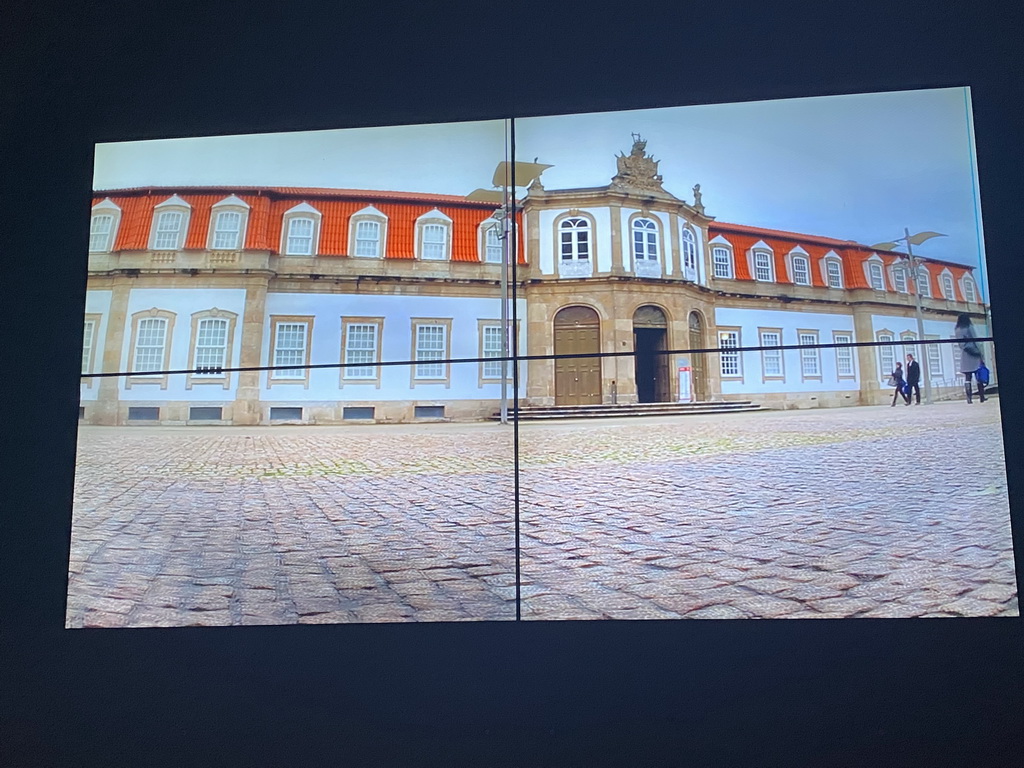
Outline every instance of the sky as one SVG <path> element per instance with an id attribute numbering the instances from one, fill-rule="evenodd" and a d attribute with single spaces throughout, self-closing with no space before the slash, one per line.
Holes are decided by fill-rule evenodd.
<path id="1" fill-rule="evenodd" d="M 942 89 L 516 119 L 515 124 L 517 159 L 553 164 L 542 176 L 546 189 L 607 185 L 616 171 L 615 155 L 629 152 L 634 131 L 642 135 L 663 176 L 665 190 L 692 203 L 692 186 L 700 182 L 706 212 L 721 221 L 828 236 L 871 244 L 929 229 L 947 234 L 918 247 L 919 255 L 977 266 L 983 253 L 968 88 Z M 93 188 L 108 189 L 138 186 L 229 185 L 336 187 L 465 195 L 479 187 L 489 187 L 496 163 L 506 158 L 506 122 L 481 122 L 158 140 L 97 145 Z"/>

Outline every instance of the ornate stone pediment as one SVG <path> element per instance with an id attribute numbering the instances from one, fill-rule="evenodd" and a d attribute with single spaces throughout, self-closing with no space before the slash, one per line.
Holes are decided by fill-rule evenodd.
<path id="1" fill-rule="evenodd" d="M 664 191 L 662 187 L 662 176 L 658 174 L 658 161 L 646 153 L 646 141 L 642 139 L 640 134 L 632 134 L 634 142 L 629 155 L 620 154 L 616 157 L 618 173 L 613 177 L 611 185 L 613 187 L 645 190 Z"/>

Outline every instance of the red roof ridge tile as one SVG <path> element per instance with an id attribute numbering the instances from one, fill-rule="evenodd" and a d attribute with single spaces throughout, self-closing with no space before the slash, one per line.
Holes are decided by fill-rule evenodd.
<path id="1" fill-rule="evenodd" d="M 95 196 L 108 196 L 120 194 L 163 192 L 175 192 L 199 194 L 226 191 L 246 193 L 267 193 L 285 196 L 334 197 L 358 197 L 372 199 L 403 200 L 416 200 L 426 202 L 455 203 L 484 208 L 494 208 L 493 204 L 469 200 L 464 196 L 433 193 L 345 188 L 303 187 L 283 186 L 255 186 L 222 184 L 224 185 L 162 185 L 99 189 L 92 191 Z"/>

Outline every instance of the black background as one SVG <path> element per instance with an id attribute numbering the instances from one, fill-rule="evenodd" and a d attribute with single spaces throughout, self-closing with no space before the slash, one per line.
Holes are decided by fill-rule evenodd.
<path id="1" fill-rule="evenodd" d="M 2 280 L 3 394 L 2 592 L 3 714 L 0 761 L 11 766 L 600 765 L 653 764 L 735 766 L 1016 765 L 1024 705 L 1020 619 L 514 623 L 73 631 L 63 630 L 92 151 L 94 141 L 442 121 L 944 86 L 972 86 L 1012 506 L 1019 554 L 1024 478 L 1015 461 L 1021 417 L 1019 189 L 1021 165 L 1020 3 L 860 2 L 578 4 L 557 2 L 209 3 L 7 3 L 0 23 Z M 908 493 L 913 493 L 912 457 L 908 457 Z"/>

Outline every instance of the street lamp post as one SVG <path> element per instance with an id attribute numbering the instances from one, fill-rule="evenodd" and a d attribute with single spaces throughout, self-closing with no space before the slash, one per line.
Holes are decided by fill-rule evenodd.
<path id="1" fill-rule="evenodd" d="M 553 166 L 539 163 L 501 161 L 497 166 L 492 181 L 494 189 L 478 189 L 466 196 L 469 200 L 499 204 L 491 218 L 496 220 L 495 227 L 499 228 L 498 236 L 502 244 L 502 255 L 500 284 L 501 302 L 501 345 L 502 369 L 500 381 L 500 423 L 508 424 L 508 396 L 510 344 L 512 322 L 509 315 L 510 288 L 510 271 L 514 263 L 512 252 L 516 213 L 521 209 L 515 195 L 516 188 L 527 187 L 540 177 L 544 170 Z"/>
<path id="2" fill-rule="evenodd" d="M 905 236 L 894 241 L 876 244 L 871 248 L 879 250 L 893 250 L 899 242 L 906 242 L 907 255 L 900 260 L 906 262 L 896 267 L 911 275 L 914 282 L 914 298 L 917 329 L 917 337 L 920 343 L 919 348 L 924 351 L 923 362 L 919 359 L 925 404 L 932 404 L 930 378 L 930 371 L 928 370 L 927 347 L 924 343 L 924 333 L 923 312 L 921 302 L 920 260 L 913 254 L 912 245 L 919 245 L 932 238 L 946 236 L 940 233 L 928 231 L 910 235 L 909 229 L 905 228 Z M 918 358 L 922 357 L 919 351 Z"/>

